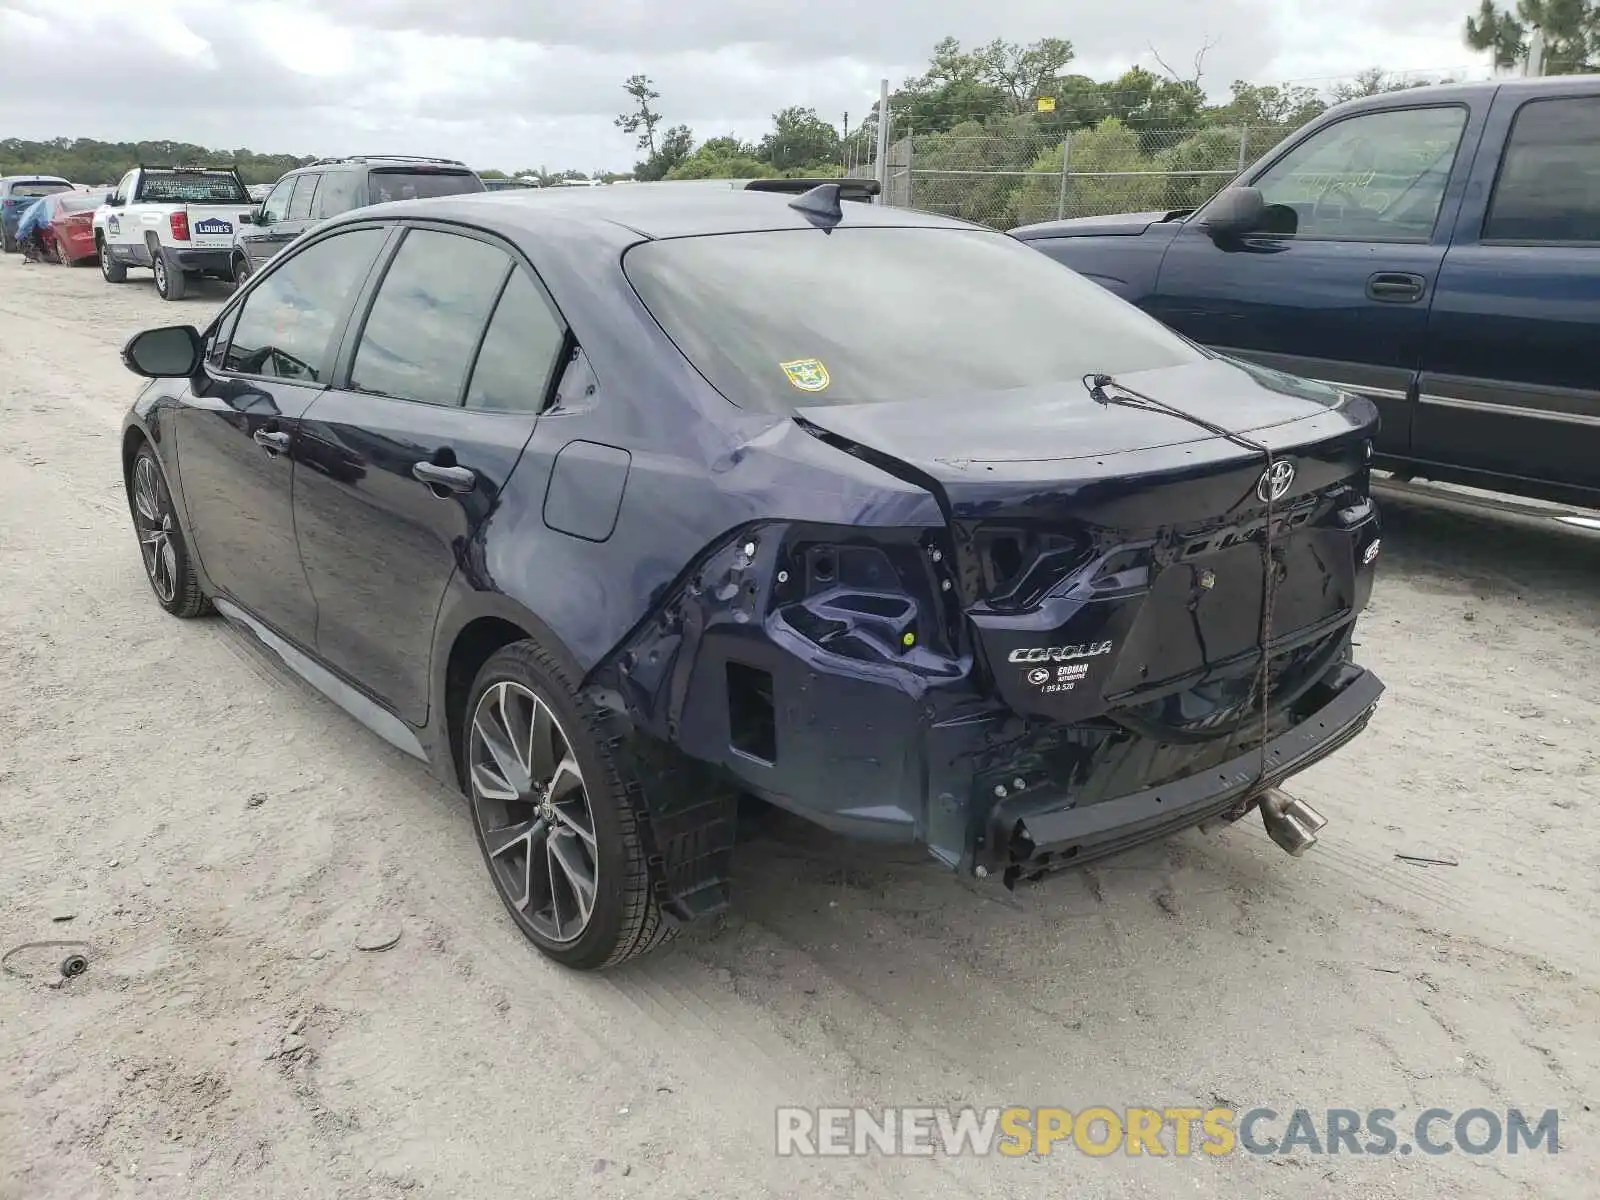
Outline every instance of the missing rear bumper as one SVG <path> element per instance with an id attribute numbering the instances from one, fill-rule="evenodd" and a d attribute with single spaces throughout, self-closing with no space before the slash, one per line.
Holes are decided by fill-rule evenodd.
<path id="1" fill-rule="evenodd" d="M 1246 814 L 1264 793 L 1343 746 L 1366 727 L 1383 691 L 1383 684 L 1370 671 L 1359 670 L 1328 702 L 1267 744 L 1265 776 L 1258 778 L 1262 757 L 1255 748 L 1200 773 L 1125 796 L 1079 807 L 1070 802 L 1018 816 L 997 816 L 987 840 L 988 853 L 979 864 L 1002 872 L 1006 883 L 1081 864 L 1211 821 L 1230 822 Z"/>

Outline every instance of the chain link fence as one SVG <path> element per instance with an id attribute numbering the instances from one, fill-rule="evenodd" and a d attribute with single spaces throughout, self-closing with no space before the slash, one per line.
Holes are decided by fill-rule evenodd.
<path id="1" fill-rule="evenodd" d="M 902 136 L 889 147 L 884 198 L 887 204 L 923 209 L 1005 229 L 1027 223 L 1069 217 L 1194 207 L 1205 201 L 1292 130 L 1285 126 L 1181 128 L 1145 128 L 1112 119 L 1059 137 L 1040 131 L 987 133 L 981 136 L 946 134 Z"/>

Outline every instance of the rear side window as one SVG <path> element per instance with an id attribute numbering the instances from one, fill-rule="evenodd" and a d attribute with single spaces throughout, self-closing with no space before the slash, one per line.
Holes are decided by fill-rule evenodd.
<path id="1" fill-rule="evenodd" d="M 137 201 L 157 203 L 249 203 L 248 193 L 235 175 L 225 172 L 183 172 L 144 175 L 139 184 Z"/>
<path id="2" fill-rule="evenodd" d="M 520 269 L 514 271 L 496 307 L 474 367 L 465 402 L 467 407 L 491 411 L 538 413 L 543 407 L 565 338 L 565 325 L 537 285 Z"/>
<path id="3" fill-rule="evenodd" d="M 309 219 L 316 190 L 321 176 L 315 173 L 308 173 L 297 178 L 289 202 L 286 216 L 286 220 L 305 220 Z"/>
<path id="4" fill-rule="evenodd" d="M 814 230 L 775 231 L 661 240 L 637 244 L 624 257 L 624 269 L 640 297 L 685 356 L 733 403 L 779 413 L 798 406 L 970 397 L 975 404 L 993 393 L 1060 383 L 1063 402 L 1093 404 L 1081 382 L 1084 374 L 1133 372 L 1204 360 L 1204 354 L 1142 312 L 1038 251 L 1000 233 L 948 228 L 848 227 L 848 223 L 827 234 Z"/>
<path id="5" fill-rule="evenodd" d="M 392 168 L 378 168 L 370 171 L 368 203 L 376 204 L 390 201 L 441 196 L 484 191 L 483 184 L 473 172 L 463 170 Z"/>
<path id="6" fill-rule="evenodd" d="M 364 175 L 355 171 L 336 171 L 324 173 L 313 202 L 312 217 L 319 220 L 342 214 L 364 204 Z"/>
<path id="7" fill-rule="evenodd" d="M 1600 96 L 1530 101 L 1517 112 L 1504 154 L 1483 234 L 1483 240 L 1554 243 L 1600 243 Z"/>
<path id="8" fill-rule="evenodd" d="M 354 291 L 362 284 L 386 237 L 387 229 L 369 228 L 340 233 L 314 243 L 276 266 L 245 299 L 223 359 L 223 370 L 315 383 L 325 382 L 332 339 L 338 333 Z"/>
<path id="9" fill-rule="evenodd" d="M 466 377 L 512 261 L 502 250 L 476 239 L 424 229 L 411 229 L 386 271 L 363 328 L 352 368 L 351 389 L 423 403 L 454 406 L 460 402 Z"/>

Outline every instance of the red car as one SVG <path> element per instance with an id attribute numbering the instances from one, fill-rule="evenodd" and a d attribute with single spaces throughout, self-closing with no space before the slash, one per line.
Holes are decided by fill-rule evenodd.
<path id="1" fill-rule="evenodd" d="M 104 200 L 103 192 L 72 191 L 57 193 L 42 200 L 47 207 L 44 215 L 42 234 L 46 249 L 63 265 L 74 265 L 98 257 L 93 230 L 93 213 Z"/>

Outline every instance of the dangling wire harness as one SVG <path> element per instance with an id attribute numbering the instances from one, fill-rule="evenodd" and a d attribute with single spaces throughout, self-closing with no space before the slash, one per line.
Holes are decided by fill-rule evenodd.
<path id="1" fill-rule="evenodd" d="M 1251 796 L 1266 778 L 1270 706 L 1272 629 L 1280 567 L 1275 540 L 1273 473 L 1277 461 L 1269 447 L 1249 437 L 1137 391 L 1119 382 L 1110 374 L 1090 374 L 1083 377 L 1083 382 L 1092 399 L 1104 406 L 1116 406 L 1154 412 L 1182 420 L 1261 456 L 1264 467 L 1265 488 L 1258 494 L 1267 507 L 1261 547 L 1263 586 L 1259 626 L 1261 658 L 1244 706 L 1246 714 L 1259 697 L 1259 756 L 1256 776 L 1246 793 Z M 1230 751 L 1245 721 L 1241 721 L 1230 734 L 1227 747 Z"/>

